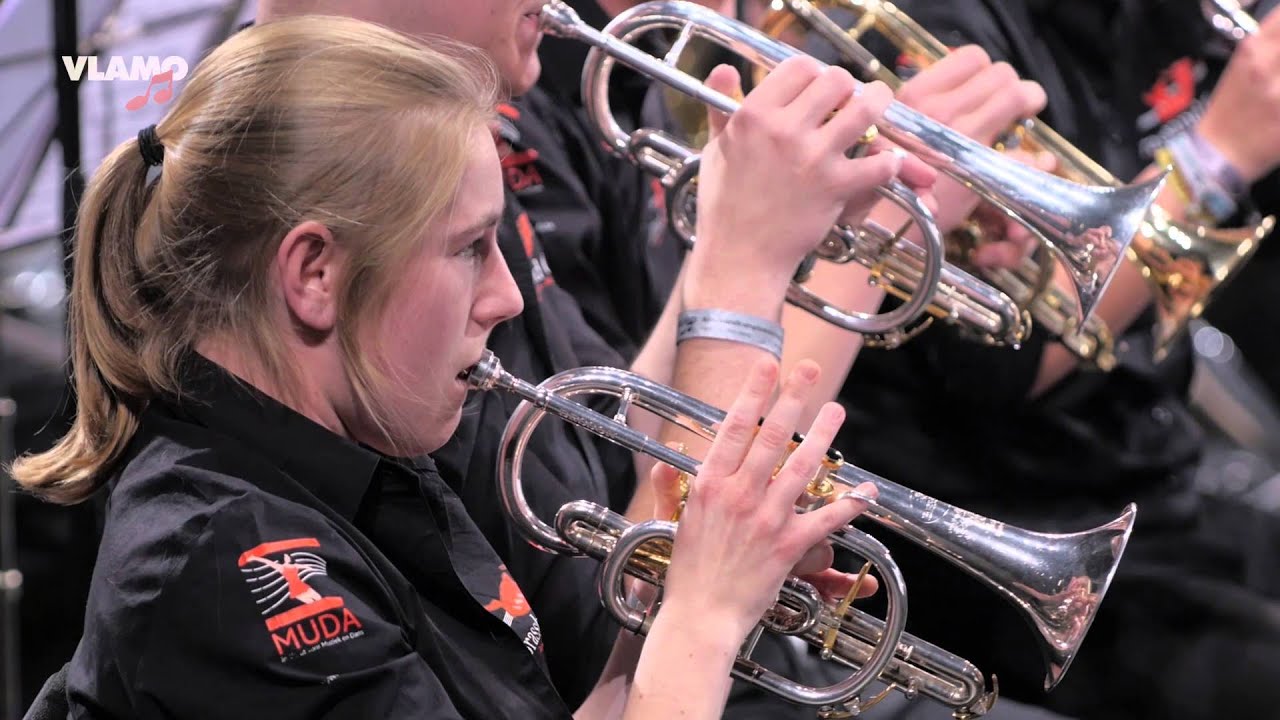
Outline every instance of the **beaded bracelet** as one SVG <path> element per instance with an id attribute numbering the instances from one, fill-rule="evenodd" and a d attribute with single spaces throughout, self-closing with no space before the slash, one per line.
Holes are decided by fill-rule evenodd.
<path id="1" fill-rule="evenodd" d="M 1237 200 L 1247 192 L 1247 185 L 1239 173 L 1224 156 L 1197 132 L 1192 129 L 1172 136 L 1166 144 L 1167 157 L 1171 159 L 1176 172 L 1176 180 L 1180 180 L 1189 197 L 1190 213 L 1207 222 L 1218 224 L 1225 221 L 1235 214 L 1238 208 Z"/>

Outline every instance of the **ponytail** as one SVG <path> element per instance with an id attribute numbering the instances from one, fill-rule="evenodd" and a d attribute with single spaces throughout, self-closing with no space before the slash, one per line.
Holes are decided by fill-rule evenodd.
<path id="1" fill-rule="evenodd" d="M 20 486 L 48 500 L 68 504 L 84 500 L 102 484 L 106 469 L 119 458 L 138 427 L 138 415 L 151 395 L 150 383 L 140 365 L 138 341 L 148 314 L 138 301 L 135 241 L 144 225 L 150 191 L 147 186 L 148 170 L 136 140 L 122 144 L 100 166 L 79 207 L 75 234 L 74 267 L 68 306 L 73 385 L 77 412 L 71 430 L 48 452 L 18 459 L 11 473 Z"/>

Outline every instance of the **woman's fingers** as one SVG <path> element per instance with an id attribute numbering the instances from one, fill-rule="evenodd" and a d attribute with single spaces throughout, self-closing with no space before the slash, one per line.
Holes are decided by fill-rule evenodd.
<path id="1" fill-rule="evenodd" d="M 650 474 L 650 481 L 654 489 L 655 501 L 655 517 L 659 519 L 669 519 L 673 517 L 680 505 L 682 492 L 680 486 L 680 471 L 664 463 L 659 462 L 652 467 Z"/>
<path id="2" fill-rule="evenodd" d="M 708 87 L 732 98 L 742 99 L 741 78 L 736 68 L 728 65 L 719 65 L 712 70 L 705 82 Z M 714 139 L 723 131 L 732 116 L 709 106 L 707 110 L 708 115 L 709 139 Z"/>
<path id="3" fill-rule="evenodd" d="M 827 120 L 818 131 L 823 139 L 824 151 L 838 155 L 842 154 L 862 141 L 869 128 L 881 119 L 885 110 L 893 100 L 893 92 L 882 82 L 872 82 L 861 86 L 861 91 L 855 100 L 846 104 Z"/>
<path id="4" fill-rule="evenodd" d="M 834 549 L 829 541 L 824 541 L 810 547 L 792 568 L 791 574 L 802 577 L 821 573 L 831 568 L 834 558 Z"/>
<path id="5" fill-rule="evenodd" d="M 797 525 L 794 541 L 802 547 L 807 548 L 824 541 L 830 534 L 842 529 L 868 508 L 869 502 L 854 496 L 870 498 L 873 502 L 878 493 L 872 483 L 862 483 L 851 493 L 822 507 L 797 517 Z"/>
<path id="6" fill-rule="evenodd" d="M 802 361 L 795 366 L 784 382 L 777 400 L 764 419 L 741 466 L 741 470 L 745 477 L 764 480 L 758 487 L 763 490 L 790 444 L 808 395 L 812 390 L 820 374 L 818 366 L 810 361 Z"/>
<path id="7" fill-rule="evenodd" d="M 811 57 L 800 55 L 786 59 L 774 68 L 751 93 L 752 104 L 763 109 L 784 107 L 794 102 L 801 94 L 818 76 L 822 72 L 823 66 L 819 61 Z"/>
<path id="8" fill-rule="evenodd" d="M 857 581 L 857 574 L 847 573 L 832 569 L 827 569 L 816 573 L 801 575 L 801 579 L 811 584 L 824 597 L 829 600 L 837 601 L 846 596 Z M 877 592 L 879 584 L 875 577 L 869 574 L 862 579 L 856 598 L 865 598 L 873 595 Z"/>
<path id="9" fill-rule="evenodd" d="M 838 430 L 844 419 L 844 410 L 839 404 L 828 402 L 821 408 L 804 439 L 790 455 L 770 486 L 767 499 L 768 503 L 794 506 L 795 501 L 817 474 Z"/>
<path id="10" fill-rule="evenodd" d="M 844 106 L 855 96 L 858 84 L 846 69 L 835 66 L 829 66 L 822 69 L 815 79 L 801 93 L 792 105 L 795 115 L 793 123 L 797 132 L 804 132 L 823 125 L 832 114 Z"/>
<path id="11" fill-rule="evenodd" d="M 723 421 L 700 469 L 698 481 L 724 478 L 736 473 L 754 440 L 759 421 L 776 386 L 779 369 L 777 363 L 771 360 L 762 360 L 756 364 L 748 375 L 744 386 Z"/>

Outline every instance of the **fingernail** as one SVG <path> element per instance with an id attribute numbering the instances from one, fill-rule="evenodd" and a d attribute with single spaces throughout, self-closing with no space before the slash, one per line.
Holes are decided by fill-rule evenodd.
<path id="1" fill-rule="evenodd" d="M 893 174 L 896 175 L 901 172 L 901 170 L 906 160 L 906 154 L 897 147 L 889 154 L 892 159 L 891 165 Z"/>
<path id="2" fill-rule="evenodd" d="M 855 490 L 845 492 L 840 494 L 837 499 L 840 500 L 850 499 L 863 502 L 870 504 L 874 504 L 875 498 L 855 489 Z"/>

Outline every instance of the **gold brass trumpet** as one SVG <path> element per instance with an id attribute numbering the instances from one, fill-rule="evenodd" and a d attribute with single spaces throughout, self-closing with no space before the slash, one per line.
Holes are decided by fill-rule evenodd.
<path id="1" fill-rule="evenodd" d="M 1222 286 L 1243 265 L 1275 224 L 1271 216 L 1252 227 L 1225 230 L 1175 221 L 1159 205 L 1152 205 L 1125 254 L 1137 264 L 1153 290 L 1156 317 L 1152 340 L 1156 360 L 1162 359 L 1190 321 L 1200 315 L 1213 292 Z M 902 82 L 858 41 L 873 29 L 922 67 L 936 61 L 948 52 L 945 45 L 887 0 L 774 0 L 774 10 L 765 21 L 766 32 L 781 34 L 796 20 L 835 47 L 844 59 L 872 77 L 897 86 Z M 1111 333 L 1101 321 L 1078 323 L 1079 314 L 1070 298 L 1047 281 L 1052 271 L 1045 263 L 1029 260 L 1018 269 L 984 273 L 984 277 L 1028 308 L 1032 316 L 1078 355 L 1105 370 L 1114 365 Z M 1043 123 L 1030 118 L 1018 124 L 1005 137 L 1001 145 L 1051 153 L 1059 159 L 1057 174 L 1073 181 L 1119 187 L 1122 182 Z M 1202 0 L 1216 28 L 1237 39 L 1248 33 L 1250 19 L 1230 0 Z M 845 30 L 823 11 L 836 8 L 853 14 L 853 25 Z"/>
<path id="2" fill-rule="evenodd" d="M 586 555 L 602 560 L 600 588 L 603 605 L 628 629 L 645 634 L 653 618 L 629 605 L 621 586 L 626 574 L 661 587 L 676 524 L 655 520 L 634 524 L 606 508 L 583 500 L 563 504 L 552 526 L 535 515 L 522 488 L 522 462 L 531 436 L 548 413 L 630 450 L 643 453 L 695 476 L 700 462 L 626 425 L 629 409 L 638 407 L 709 440 L 725 416 L 719 409 L 627 371 L 595 366 L 566 371 L 536 386 L 507 374 L 493 355 L 488 353 L 465 377 L 476 390 L 510 392 L 523 399 L 506 425 L 500 447 L 499 484 L 505 510 L 532 545 L 544 550 L 574 556 Z M 948 705 L 957 719 L 982 716 L 996 699 L 973 664 L 905 632 L 906 586 L 898 568 L 884 546 L 869 535 L 848 526 L 830 537 L 832 542 L 866 558 L 876 568 L 889 604 L 884 620 L 850 608 L 848 599 L 837 604 L 823 600 L 813 587 L 797 578 L 789 578 L 776 602 L 738 653 L 733 675 L 796 703 L 820 707 L 821 718 L 851 717 L 880 699 L 862 703 L 858 695 L 877 678 L 912 697 L 922 694 Z M 829 452 L 824 467 L 796 504 L 800 512 L 817 508 L 868 481 L 877 485 L 878 495 L 865 516 L 946 558 L 1015 604 L 1037 633 L 1048 667 L 1046 690 L 1059 683 L 1077 653 L 1113 577 L 1132 530 L 1136 508 L 1131 503 L 1117 519 L 1092 530 L 1064 535 L 1027 531 L 956 508 L 843 462 L 838 453 Z M 819 648 L 822 656 L 854 669 L 846 680 L 819 688 L 780 675 L 750 659 L 756 641 L 763 630 L 795 636 Z M 594 395 L 618 398 L 621 406 L 611 418 L 575 398 Z"/>

